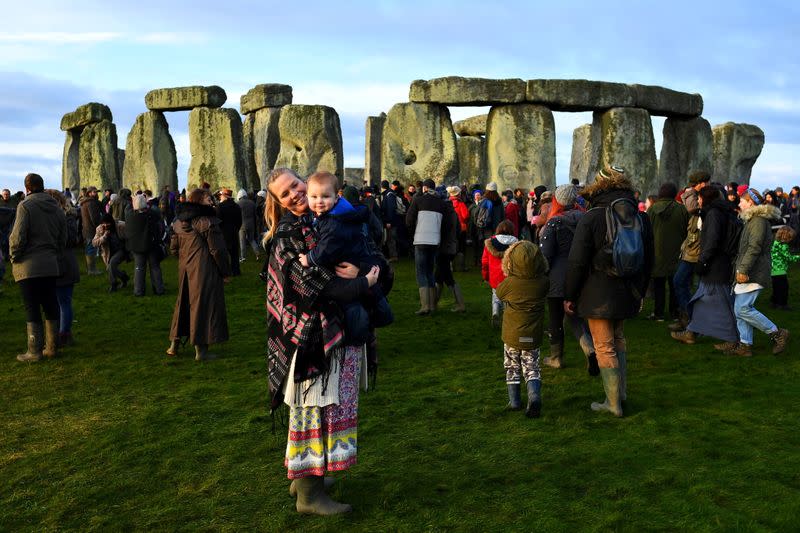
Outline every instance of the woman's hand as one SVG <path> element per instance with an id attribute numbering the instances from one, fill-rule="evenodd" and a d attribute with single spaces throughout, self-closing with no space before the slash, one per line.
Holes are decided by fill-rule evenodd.
<path id="1" fill-rule="evenodd" d="M 377 266 L 373 266 L 370 270 L 365 276 L 368 282 L 368 286 L 371 287 L 377 282 L 379 275 L 381 269 Z"/>
<path id="2" fill-rule="evenodd" d="M 336 266 L 335 270 L 336 276 L 347 279 L 355 279 L 358 275 L 359 271 L 358 267 L 349 262 L 343 262 Z"/>

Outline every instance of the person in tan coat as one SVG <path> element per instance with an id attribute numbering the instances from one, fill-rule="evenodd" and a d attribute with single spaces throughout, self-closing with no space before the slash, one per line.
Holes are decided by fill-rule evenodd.
<path id="1" fill-rule="evenodd" d="M 179 205 L 172 227 L 171 252 L 178 257 L 178 293 L 170 333 L 171 344 L 167 351 L 168 357 L 177 355 L 181 338 L 188 337 L 188 341 L 195 346 L 196 360 L 201 361 L 215 358 L 207 351 L 208 345 L 224 342 L 229 338 L 224 291 L 224 285 L 231 277 L 230 262 L 226 246 L 213 205 L 213 198 L 207 189 L 195 189 L 189 194 L 188 201 Z"/>

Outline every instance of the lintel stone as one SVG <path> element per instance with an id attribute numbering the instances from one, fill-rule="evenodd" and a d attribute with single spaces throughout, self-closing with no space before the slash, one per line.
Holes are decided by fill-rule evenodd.
<path id="1" fill-rule="evenodd" d="M 279 107 L 292 104 L 292 88 L 290 85 L 278 84 L 259 84 L 240 97 L 240 109 L 242 114 L 247 114 L 266 107 Z"/>
<path id="2" fill-rule="evenodd" d="M 145 95 L 145 103 L 148 109 L 154 111 L 177 111 L 190 110 L 198 107 L 219 108 L 226 102 L 227 98 L 226 92 L 220 86 L 185 86 L 187 87 L 165 88 L 152 90 Z"/>
<path id="3" fill-rule="evenodd" d="M 498 104 L 519 103 L 525 101 L 526 85 L 522 79 L 499 79 L 469 78 L 453 76 L 426 80 L 414 80 L 410 86 L 409 101 L 419 103 L 434 103 L 457 106 L 494 105 Z"/>
<path id="4" fill-rule="evenodd" d="M 91 102 L 80 106 L 74 111 L 66 114 L 62 117 L 60 125 L 60 130 L 65 131 L 86 126 L 93 123 L 97 123 L 103 120 L 113 121 L 112 114 L 110 108 L 102 103 Z"/>

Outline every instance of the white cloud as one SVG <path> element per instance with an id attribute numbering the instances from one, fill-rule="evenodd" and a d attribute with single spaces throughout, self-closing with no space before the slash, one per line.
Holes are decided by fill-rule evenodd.
<path id="1" fill-rule="evenodd" d="M 27 32 L 23 33 L 12 33 L 0 34 L 0 42 L 6 42 L 24 44 L 90 44 L 111 41 L 119 38 L 122 34 L 111 32 L 79 32 L 75 33 L 69 32 Z"/>

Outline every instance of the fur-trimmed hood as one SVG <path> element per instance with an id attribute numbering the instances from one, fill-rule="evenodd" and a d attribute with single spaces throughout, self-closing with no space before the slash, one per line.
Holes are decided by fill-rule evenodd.
<path id="1" fill-rule="evenodd" d="M 591 201 L 591 198 L 605 192 L 616 190 L 625 190 L 633 192 L 634 188 L 632 183 L 627 177 L 621 176 L 620 177 L 608 178 L 595 181 L 581 190 L 580 194 L 583 198 Z"/>
<path id="2" fill-rule="evenodd" d="M 761 205 L 755 206 L 740 213 L 739 217 L 746 223 L 754 217 L 760 217 L 769 220 L 773 220 L 777 221 L 781 219 L 781 214 L 780 209 L 773 205 L 769 204 L 763 204 Z"/>
<path id="3" fill-rule="evenodd" d="M 485 240 L 484 245 L 487 251 L 496 258 L 502 258 L 509 247 L 517 241 L 517 238 L 512 235 L 497 235 Z"/>
<path id="4" fill-rule="evenodd" d="M 508 277 L 515 277 L 523 279 L 532 279 L 546 276 L 548 268 L 547 261 L 538 246 L 529 241 L 522 240 L 514 243 L 508 248 L 502 260 L 501 267 L 504 274 Z"/>

